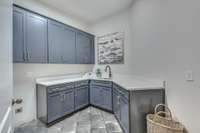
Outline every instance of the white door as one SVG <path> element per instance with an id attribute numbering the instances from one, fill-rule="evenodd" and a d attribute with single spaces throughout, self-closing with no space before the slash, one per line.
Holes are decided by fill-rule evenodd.
<path id="1" fill-rule="evenodd" d="M 12 79 L 12 0 L 0 0 L 0 133 L 11 133 L 13 132 L 12 127 L 12 107 L 11 102 L 13 89 L 12 84 L 13 86 Z"/>

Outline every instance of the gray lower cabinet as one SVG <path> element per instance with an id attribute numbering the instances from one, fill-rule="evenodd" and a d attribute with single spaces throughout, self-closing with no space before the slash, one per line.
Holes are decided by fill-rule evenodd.
<path id="1" fill-rule="evenodd" d="M 115 83 L 109 81 L 93 80 L 89 81 L 87 80 L 65 84 L 46 87 L 47 86 L 37 85 L 37 118 L 44 122 L 48 124 L 55 121 L 64 116 L 72 113 L 86 107 L 90 104 L 97 107 L 101 108 L 114 113 L 115 116 L 122 128 L 125 133 L 146 133 L 147 129 L 146 128 L 146 115 L 154 112 L 154 107 L 158 104 L 165 103 L 165 93 L 164 89 L 135 90 L 128 90 Z"/>
<path id="2" fill-rule="evenodd" d="M 68 84 L 56 85 L 47 87 L 42 85 L 37 85 L 37 117 L 43 122 L 48 124 L 55 121 L 60 118 L 73 112 L 74 112 L 75 108 L 74 109 L 75 104 L 74 95 L 74 83 L 70 83 Z"/>
<path id="3" fill-rule="evenodd" d="M 118 85 L 114 83 L 113 84 L 113 111 L 116 117 L 125 133 L 145 133 L 147 132 L 146 125 L 146 115 L 153 112 L 156 105 L 161 103 L 165 103 L 165 93 L 164 89 L 160 89 L 138 90 L 129 90 L 129 91 Z"/>
<path id="4" fill-rule="evenodd" d="M 103 87 L 101 89 L 101 96 L 102 94 L 101 101 L 101 106 L 105 109 L 112 111 L 112 89 L 111 88 Z"/>
<path id="5" fill-rule="evenodd" d="M 88 86 L 80 86 L 82 87 L 77 87 L 75 90 L 75 109 L 77 110 L 82 108 L 88 105 L 89 105 L 89 90 Z"/>
<path id="6" fill-rule="evenodd" d="M 48 104 L 48 109 L 47 109 L 48 111 L 47 116 L 48 114 L 48 119 L 47 117 L 48 123 L 53 121 L 61 117 L 62 115 L 62 105 L 63 107 L 62 102 L 62 94 L 61 96 L 60 92 L 55 92 L 51 94 L 48 94 L 47 103 L 48 101 L 47 106 Z"/>
<path id="7" fill-rule="evenodd" d="M 102 107 L 102 100 L 101 102 L 102 98 L 102 91 L 101 87 L 97 86 L 95 86 L 91 85 L 90 88 L 90 103 L 93 105 L 100 107 Z"/>
<path id="8" fill-rule="evenodd" d="M 64 84 L 49 86 L 37 85 L 36 89 L 37 99 L 37 115 L 38 119 L 47 124 L 51 123 L 63 117 L 76 111 L 89 105 L 89 82 L 90 81 L 86 80 L 85 81 L 75 82 Z"/>
<path id="9" fill-rule="evenodd" d="M 115 84 L 113 86 L 113 111 L 116 117 L 120 123 L 120 124 L 122 127 L 125 133 L 129 133 L 129 107 L 130 109 L 129 100 L 129 91 L 126 90 L 119 86 Z"/>
<path id="10" fill-rule="evenodd" d="M 120 120 L 120 111 L 121 113 L 120 108 L 120 97 L 118 92 L 114 89 L 113 90 L 113 113 L 114 113 L 116 118 L 119 120 Z"/>
<path id="11" fill-rule="evenodd" d="M 73 112 L 74 112 L 75 108 L 74 110 L 75 103 L 74 96 L 74 88 L 70 89 L 68 91 L 68 89 L 62 92 L 61 91 L 63 98 L 63 103 L 62 106 L 63 104 L 62 116 L 64 116 Z"/>
<path id="12" fill-rule="evenodd" d="M 129 133 L 129 106 L 130 108 L 129 104 L 129 100 L 122 96 L 121 95 L 120 102 L 120 113 L 121 119 L 120 117 L 122 127 L 123 127 L 126 133 Z"/>
<path id="13" fill-rule="evenodd" d="M 112 82 L 107 81 L 93 80 L 92 80 L 90 84 L 90 103 L 95 106 L 111 111 L 112 111 Z"/>

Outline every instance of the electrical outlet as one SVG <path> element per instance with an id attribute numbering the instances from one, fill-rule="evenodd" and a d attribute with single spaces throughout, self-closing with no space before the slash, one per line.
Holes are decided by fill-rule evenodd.
<path id="1" fill-rule="evenodd" d="M 16 115 L 18 113 L 19 113 L 23 112 L 23 108 L 21 107 L 16 109 L 15 110 Z"/>
<path id="2" fill-rule="evenodd" d="M 185 77 L 186 81 L 193 81 L 194 80 L 193 77 L 193 71 L 191 70 L 187 70 L 189 71 L 185 71 Z"/>

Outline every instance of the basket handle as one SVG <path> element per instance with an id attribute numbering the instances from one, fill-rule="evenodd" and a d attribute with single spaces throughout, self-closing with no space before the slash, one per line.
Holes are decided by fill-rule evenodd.
<path id="1" fill-rule="evenodd" d="M 164 104 L 160 104 L 156 105 L 156 106 L 154 110 L 155 115 L 158 114 L 158 115 L 162 113 L 158 113 L 161 112 L 166 112 L 161 114 L 166 114 L 168 116 L 172 119 L 172 115 L 171 111 L 168 106 L 167 106 Z M 158 111 L 159 107 L 164 107 L 166 111 Z"/>
<path id="2" fill-rule="evenodd" d="M 154 121 L 156 117 L 160 116 L 160 114 L 164 114 L 168 116 L 166 117 L 170 119 L 169 120 L 173 121 L 173 119 L 171 115 L 171 114 L 168 113 L 163 111 L 161 111 L 157 112 L 154 116 L 153 121 Z"/>

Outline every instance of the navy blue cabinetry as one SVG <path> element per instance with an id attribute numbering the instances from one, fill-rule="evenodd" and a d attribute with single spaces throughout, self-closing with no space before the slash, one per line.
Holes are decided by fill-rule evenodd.
<path id="1" fill-rule="evenodd" d="M 113 112 L 118 120 L 120 119 L 120 96 L 117 90 L 113 88 Z"/>
<path id="2" fill-rule="evenodd" d="M 13 61 L 16 62 L 23 62 L 25 61 L 25 57 L 26 53 L 24 44 L 24 34 L 25 36 L 24 30 L 25 26 L 24 28 L 25 20 L 25 11 L 19 8 L 15 7 L 13 9 Z"/>
<path id="3" fill-rule="evenodd" d="M 38 15 L 28 12 L 27 13 L 26 17 L 25 32 L 25 42 L 27 53 L 27 62 L 34 63 L 47 63 L 47 19 Z"/>
<path id="4" fill-rule="evenodd" d="M 130 122 L 129 117 L 129 112 L 130 114 L 129 110 L 130 106 L 129 105 L 129 91 L 126 90 L 119 86 L 115 84 L 113 84 L 113 111 L 116 117 L 120 123 L 122 127 L 125 132 L 125 133 L 129 133 L 129 123 L 130 125 L 129 120 Z"/>
<path id="5" fill-rule="evenodd" d="M 49 57 L 49 62 L 52 63 L 58 63 L 62 64 L 63 63 L 70 64 L 74 64 L 75 62 L 75 49 L 76 35 L 75 31 L 69 28 L 63 24 L 60 23 L 52 20 L 48 20 L 48 33 Z"/>
<path id="6" fill-rule="evenodd" d="M 122 128 L 125 133 L 146 133 L 146 115 L 153 112 L 155 106 L 160 103 L 165 103 L 165 90 L 161 88 L 159 89 L 152 89 L 136 90 L 132 89 L 128 90 L 124 88 L 117 84 L 110 81 L 96 80 L 84 80 L 81 81 L 65 84 L 50 86 L 48 87 L 40 85 L 37 85 L 37 115 L 40 120 L 48 124 L 57 120 L 63 117 L 81 109 L 91 104 L 92 105 L 113 113 L 120 124 Z"/>
<path id="7" fill-rule="evenodd" d="M 48 18 L 15 5 L 13 9 L 13 62 L 18 63 L 45 63 L 68 64 L 94 64 L 94 35 L 85 32 L 70 26 L 49 18 Z"/>
<path id="8" fill-rule="evenodd" d="M 89 81 L 87 80 L 83 81 L 77 82 L 75 84 L 75 109 L 77 110 L 85 107 L 89 105 Z"/>
<path id="9" fill-rule="evenodd" d="M 112 82 L 107 81 L 93 80 L 92 79 L 90 86 L 90 103 L 93 105 L 107 110 L 112 111 Z"/>
<path id="10" fill-rule="evenodd" d="M 48 123 L 53 121 L 61 117 L 62 115 L 62 97 L 59 91 L 58 92 L 50 93 L 48 94 L 47 101 L 48 109 L 47 107 L 48 113 L 47 111 L 48 116 L 47 121 L 48 119 Z"/>
<path id="11" fill-rule="evenodd" d="M 46 124 L 53 122 L 62 117 L 69 114 L 74 112 L 75 108 L 74 109 L 75 104 L 74 95 L 75 97 L 74 87 L 74 83 L 67 83 L 69 84 L 64 84 L 51 86 L 45 87 L 47 86 L 37 85 L 37 115 L 38 119 L 39 119 L 45 123 L 48 123 Z"/>
<path id="12" fill-rule="evenodd" d="M 74 95 L 74 88 L 70 88 L 72 89 L 67 89 L 62 92 L 63 101 L 62 99 L 63 103 L 62 101 L 63 104 L 61 105 L 63 105 L 62 116 L 64 116 L 73 112 L 74 112 L 75 108 L 74 109 L 75 104 Z"/>
<path id="13" fill-rule="evenodd" d="M 41 16 L 32 13 L 17 7 L 14 7 L 13 10 L 13 61 L 15 62 L 19 62 L 38 63 L 46 63 L 47 61 L 47 19 Z"/>
<path id="14" fill-rule="evenodd" d="M 92 85 L 90 87 L 90 103 L 93 105 L 100 107 L 102 107 L 102 98 L 103 100 L 102 95 L 102 88 L 100 86 L 96 86 Z"/>
<path id="15" fill-rule="evenodd" d="M 76 63 L 79 64 L 90 64 L 94 63 L 94 52 L 93 54 L 94 48 L 94 36 L 81 32 L 77 32 L 76 37 Z"/>

